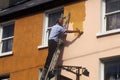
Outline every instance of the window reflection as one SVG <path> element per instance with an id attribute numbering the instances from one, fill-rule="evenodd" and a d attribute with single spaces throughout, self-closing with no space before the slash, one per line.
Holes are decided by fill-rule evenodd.
<path id="1" fill-rule="evenodd" d="M 109 62 L 105 63 L 105 80 L 120 80 L 120 61 L 111 61 L 113 62 Z"/>
<path id="2" fill-rule="evenodd" d="M 120 10 L 120 0 L 106 0 L 106 11 L 107 13 L 110 12 L 118 10 Z"/>
<path id="3" fill-rule="evenodd" d="M 110 30 L 116 29 L 120 28 L 120 13 L 116 14 L 110 15 L 107 16 L 107 31 Z"/>

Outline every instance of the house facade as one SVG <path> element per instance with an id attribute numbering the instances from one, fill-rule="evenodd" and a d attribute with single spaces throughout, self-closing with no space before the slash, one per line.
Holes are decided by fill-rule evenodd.
<path id="1" fill-rule="evenodd" d="M 58 19 L 61 15 L 66 16 L 70 12 L 69 30 L 75 30 L 76 28 L 84 32 L 80 37 L 78 34 L 67 34 L 64 49 L 61 54 L 58 63 L 61 67 L 59 68 L 61 77 L 57 77 L 57 80 L 94 80 L 120 80 L 120 54 L 119 52 L 120 48 L 119 44 L 120 44 L 119 34 L 120 30 L 120 25 L 119 21 L 120 17 L 120 0 L 43 0 L 20 0 L 22 1 L 16 0 L 7 0 L 1 1 L 0 8 L 1 6 L 0 13 L 0 79 L 3 80 L 40 80 L 41 70 L 44 66 L 47 54 L 48 54 L 48 43 L 49 29 L 55 24 L 57 17 Z"/>

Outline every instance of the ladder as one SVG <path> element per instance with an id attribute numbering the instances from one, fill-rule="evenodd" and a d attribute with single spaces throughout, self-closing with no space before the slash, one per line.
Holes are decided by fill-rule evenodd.
<path id="1" fill-rule="evenodd" d="M 61 42 L 60 40 L 57 45 L 56 51 L 55 51 L 53 56 L 49 67 L 46 73 L 45 74 L 44 80 L 48 80 L 50 79 L 49 73 L 52 73 L 53 74 L 55 70 L 55 68 L 58 58 L 60 54 Z M 43 80 L 42 77 L 42 75 L 44 75 L 45 68 L 43 68 L 40 80 Z"/>

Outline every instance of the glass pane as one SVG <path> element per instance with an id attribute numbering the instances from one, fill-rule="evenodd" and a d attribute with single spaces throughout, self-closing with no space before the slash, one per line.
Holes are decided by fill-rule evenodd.
<path id="1" fill-rule="evenodd" d="M 51 27 L 56 24 L 56 20 L 61 17 L 61 14 L 63 14 L 63 10 L 62 10 L 49 14 L 49 17 L 48 26 Z"/>
<path id="2" fill-rule="evenodd" d="M 120 27 L 120 13 L 118 14 L 108 15 L 107 18 L 107 28 L 106 29 L 107 31 L 115 29 L 119 29 Z"/>
<path id="3" fill-rule="evenodd" d="M 112 12 L 118 10 L 120 10 L 120 0 L 106 0 L 106 12 L 109 13 L 107 12 Z"/>
<path id="4" fill-rule="evenodd" d="M 5 38 L 10 37 L 14 35 L 14 24 L 9 24 L 11 25 L 4 26 L 3 29 L 3 33 L 2 38 Z"/>
<path id="5" fill-rule="evenodd" d="M 120 78 L 120 61 L 115 61 L 117 62 L 109 62 L 105 64 L 105 80 L 119 80 Z"/>
<path id="6" fill-rule="evenodd" d="M 7 40 L 3 40 L 2 51 L 3 52 L 5 52 L 12 51 L 12 47 L 13 39 L 9 39 Z"/>

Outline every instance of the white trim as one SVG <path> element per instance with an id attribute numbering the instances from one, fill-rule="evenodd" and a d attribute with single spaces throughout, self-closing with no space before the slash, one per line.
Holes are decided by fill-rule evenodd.
<path id="1" fill-rule="evenodd" d="M 97 33 L 96 36 L 99 37 L 106 36 L 111 34 L 120 33 L 120 29 L 115 29 L 117 30 L 112 30 L 104 32 Z"/>
<path id="2" fill-rule="evenodd" d="M 0 57 L 2 57 L 12 55 L 14 53 L 11 51 L 8 52 L 2 53 L 1 52 Z"/>
<path id="3" fill-rule="evenodd" d="M 105 10 L 106 12 L 105 4 L 105 0 L 102 0 L 102 5 L 101 3 L 102 7 L 102 22 L 101 20 L 102 24 L 101 26 L 101 30 L 102 34 L 104 32 L 106 32 L 106 21 Z"/>
<path id="4" fill-rule="evenodd" d="M 6 40 L 14 38 L 14 36 L 10 36 L 12 37 L 3 38 L 2 40 Z"/>
<path id="5" fill-rule="evenodd" d="M 100 60 L 100 80 L 104 80 L 104 62 L 103 64 Z"/>
<path id="6" fill-rule="evenodd" d="M 48 47 L 48 45 L 42 45 L 40 46 L 36 47 L 39 49 L 49 48 Z"/>
<path id="7" fill-rule="evenodd" d="M 45 16 L 44 20 L 45 18 L 44 22 L 43 33 L 42 37 L 43 35 L 43 41 L 42 42 L 43 46 L 46 45 L 48 45 L 48 29 L 47 31 L 48 25 L 48 14 L 45 13 L 44 18 Z"/>
<path id="8" fill-rule="evenodd" d="M 112 12 L 106 13 L 106 15 L 110 15 L 118 13 L 120 13 L 120 10 L 116 10 L 118 11 L 114 11 Z"/>

